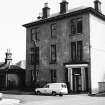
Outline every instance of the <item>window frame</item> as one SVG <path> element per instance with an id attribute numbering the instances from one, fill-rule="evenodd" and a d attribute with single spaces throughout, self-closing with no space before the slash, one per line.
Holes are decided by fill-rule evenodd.
<path id="1" fill-rule="evenodd" d="M 40 30 L 37 26 L 37 28 L 32 28 L 31 31 L 31 41 L 36 41 L 34 40 L 39 41 L 39 38 Z"/>
<path id="2" fill-rule="evenodd" d="M 78 62 L 79 60 L 79 62 L 83 60 L 83 41 L 74 41 L 76 42 L 71 42 L 71 58 L 72 62 Z M 72 47 L 75 46 L 75 48 Z M 74 50 L 73 51 L 73 49 L 74 49 Z"/>
<path id="3" fill-rule="evenodd" d="M 73 35 L 78 34 L 82 34 L 83 32 L 83 21 L 82 17 L 77 17 L 79 18 L 71 19 L 70 23 L 71 33 Z M 77 26 L 79 26 L 80 24 L 81 28 Z M 79 24 L 79 22 L 80 22 L 80 23 Z M 79 31 L 80 31 L 80 32 L 79 33 Z"/>
<path id="4" fill-rule="evenodd" d="M 56 23 L 52 23 L 50 27 L 51 31 L 51 38 L 56 38 L 57 36 L 56 37 L 57 27 L 57 23 L 55 22 Z"/>
<path id="5" fill-rule="evenodd" d="M 51 81 L 52 83 L 56 83 L 57 79 L 57 70 L 55 69 L 51 69 Z"/>
<path id="6" fill-rule="evenodd" d="M 77 41 L 77 57 L 78 61 L 82 61 L 83 57 L 83 42 L 81 41 Z"/>
<path id="7" fill-rule="evenodd" d="M 34 64 L 39 65 L 39 47 L 33 47 L 31 48 L 30 49 L 30 63 L 28 64 L 32 65 L 36 65 Z M 37 50 L 38 50 L 38 51 L 37 52 Z"/>
<path id="8" fill-rule="evenodd" d="M 31 48 L 30 49 L 30 65 L 34 65 L 35 63 L 35 59 L 34 61 L 35 55 L 35 48 L 33 47 Z"/>
<path id="9" fill-rule="evenodd" d="M 50 47 L 50 62 L 51 64 L 55 64 L 57 62 L 56 53 L 56 44 L 52 44 Z"/>

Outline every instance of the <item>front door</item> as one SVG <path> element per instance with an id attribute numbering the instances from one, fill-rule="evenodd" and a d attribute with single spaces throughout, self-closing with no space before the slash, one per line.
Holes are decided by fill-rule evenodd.
<path id="1" fill-rule="evenodd" d="M 78 92 L 77 93 L 81 91 L 82 90 L 81 85 L 81 76 L 79 75 L 74 75 L 74 81 L 73 79 L 74 83 L 73 84 L 74 88 L 74 92 Z"/>
<path id="2" fill-rule="evenodd" d="M 77 93 L 82 91 L 82 87 L 81 74 L 81 68 L 73 68 L 73 92 Z"/>

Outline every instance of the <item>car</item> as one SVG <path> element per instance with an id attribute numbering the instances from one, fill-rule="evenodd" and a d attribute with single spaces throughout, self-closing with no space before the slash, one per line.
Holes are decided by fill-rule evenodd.
<path id="1" fill-rule="evenodd" d="M 68 91 L 66 83 L 50 83 L 46 84 L 43 88 L 37 88 L 36 87 L 35 92 L 37 95 L 44 94 L 49 94 L 55 96 L 56 95 L 60 95 L 61 96 L 65 94 L 68 94 Z"/>

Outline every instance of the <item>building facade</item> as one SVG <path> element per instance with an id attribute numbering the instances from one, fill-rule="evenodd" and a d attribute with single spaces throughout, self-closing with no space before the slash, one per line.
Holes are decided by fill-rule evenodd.
<path id="1" fill-rule="evenodd" d="M 47 3 L 45 3 L 45 5 L 42 11 L 43 17 L 39 16 L 38 18 L 39 19 L 34 22 L 22 25 L 27 28 L 26 29 L 26 80 L 26 84 L 27 86 L 31 86 L 33 81 L 36 83 L 49 82 L 53 83 L 54 82 L 66 82 L 68 87 L 69 92 L 73 92 L 75 93 L 82 92 L 97 93 L 95 92 L 105 91 L 104 83 L 105 81 L 104 74 L 105 76 L 105 66 L 104 68 L 105 57 L 104 46 L 105 40 L 104 36 L 105 32 L 104 30 L 105 26 L 105 16 L 102 14 L 100 6 L 101 6 L 101 2 L 97 0 L 94 3 L 94 8 L 90 7 L 80 7 L 70 10 L 68 10 L 68 1 L 64 0 L 60 3 L 60 12 L 54 16 L 55 15 L 50 15 L 50 8 L 49 8 Z"/>

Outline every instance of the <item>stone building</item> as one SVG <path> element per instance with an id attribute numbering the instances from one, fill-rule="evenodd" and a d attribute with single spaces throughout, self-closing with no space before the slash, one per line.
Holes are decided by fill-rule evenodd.
<path id="1" fill-rule="evenodd" d="M 25 69 L 20 68 L 19 66 L 13 65 L 11 64 L 12 60 L 12 54 L 9 49 L 8 51 L 7 49 L 6 55 L 5 62 L 0 62 L 0 90 L 4 90 L 13 89 L 11 90 L 18 89 L 23 89 L 25 86 Z"/>
<path id="2" fill-rule="evenodd" d="M 31 86 L 33 80 L 35 83 L 46 82 L 65 82 L 67 83 L 69 92 L 75 92 L 73 93 L 84 92 L 88 92 L 93 94 L 98 92 L 105 91 L 105 63 L 104 65 L 105 59 L 105 15 L 102 13 L 101 8 L 101 3 L 99 0 L 95 0 L 94 3 L 94 8 L 90 7 L 80 7 L 69 10 L 68 9 L 68 3 L 66 0 L 62 0 L 60 4 L 60 11 L 58 14 L 54 15 L 50 15 L 50 8 L 49 8 L 47 3 L 45 3 L 45 5 L 43 9 L 42 10 L 42 16 L 39 16 L 37 20 L 23 25 L 26 29 L 26 80 L 26 84 L 27 86 Z"/>

